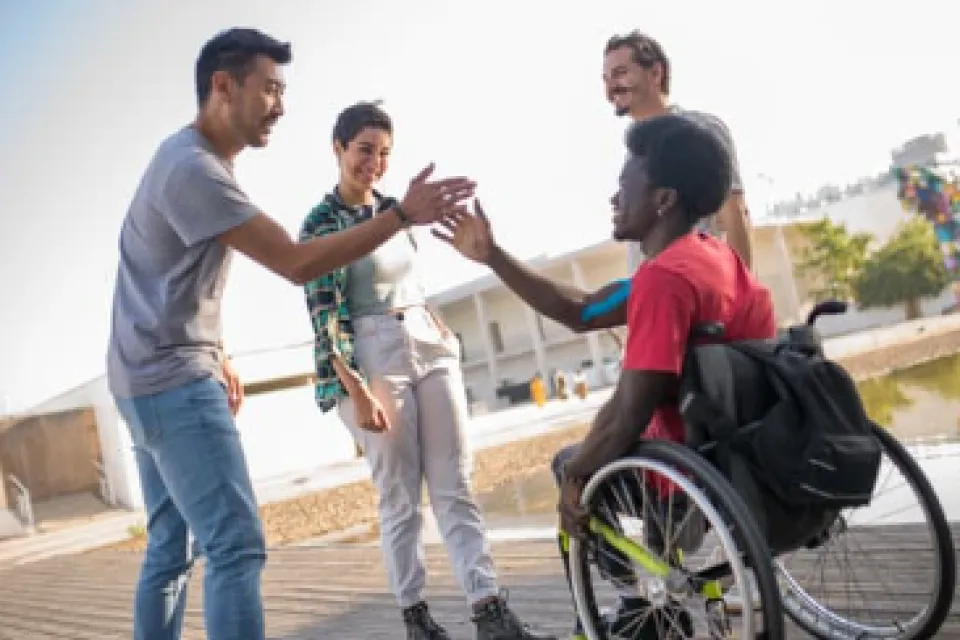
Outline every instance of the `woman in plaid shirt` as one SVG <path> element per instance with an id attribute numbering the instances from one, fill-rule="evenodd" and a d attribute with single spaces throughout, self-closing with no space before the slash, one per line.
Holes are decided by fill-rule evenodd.
<path id="1" fill-rule="evenodd" d="M 421 548 L 421 487 L 425 479 L 433 508 L 457 578 L 473 607 L 478 640 L 544 639 L 518 620 L 500 593 L 481 518 L 469 488 L 469 454 L 465 446 L 464 427 L 468 418 L 459 360 L 460 346 L 455 336 L 427 309 L 425 292 L 419 272 L 417 245 L 412 233 L 400 233 L 358 261 L 306 284 L 307 303 L 315 333 L 316 401 L 322 410 L 336 409 L 367 457 L 379 494 L 382 546 L 390 584 L 403 614 L 409 640 L 442 640 L 450 637 L 432 618 L 422 597 L 426 577 Z M 397 207 L 397 202 L 373 189 L 386 170 L 392 145 L 392 120 L 377 104 L 359 103 L 342 111 L 333 130 L 333 144 L 340 170 L 339 184 L 307 216 L 300 235 L 302 239 L 334 233 Z"/>

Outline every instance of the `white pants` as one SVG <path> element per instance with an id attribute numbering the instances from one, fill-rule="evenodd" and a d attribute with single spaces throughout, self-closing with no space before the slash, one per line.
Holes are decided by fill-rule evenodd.
<path id="1" fill-rule="evenodd" d="M 426 579 L 421 537 L 422 521 L 421 508 L 422 484 L 425 479 L 432 507 L 451 561 L 455 575 L 471 604 L 498 593 L 495 571 L 479 510 L 472 497 L 470 486 L 471 456 L 463 432 L 468 417 L 459 360 L 459 345 L 454 335 L 445 339 L 425 309 L 417 308 L 406 311 L 401 318 L 395 315 L 367 316 L 354 319 L 355 353 L 359 367 L 388 416 L 392 429 L 380 434 L 358 429 L 352 401 L 346 399 L 339 404 L 340 416 L 364 450 L 378 492 L 382 548 L 390 584 L 399 606 L 404 609 L 421 601 Z"/>

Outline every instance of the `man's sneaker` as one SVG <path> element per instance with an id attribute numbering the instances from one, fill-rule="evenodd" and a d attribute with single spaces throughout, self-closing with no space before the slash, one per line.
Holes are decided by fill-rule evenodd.
<path id="1" fill-rule="evenodd" d="M 425 602 L 421 602 L 403 610 L 402 614 L 407 633 L 406 640 L 452 640 L 446 631 L 434 621 Z"/>
<path id="2" fill-rule="evenodd" d="M 558 640 L 555 636 L 537 631 L 520 620 L 507 606 L 506 596 L 504 595 L 480 607 L 472 618 L 476 626 L 476 640 Z"/>

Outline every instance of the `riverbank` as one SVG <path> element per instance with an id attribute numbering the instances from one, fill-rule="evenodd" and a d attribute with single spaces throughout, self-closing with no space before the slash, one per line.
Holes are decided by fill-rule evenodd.
<path id="1" fill-rule="evenodd" d="M 924 362 L 960 352 L 960 330 L 951 326 L 929 328 L 920 323 L 915 324 L 912 332 L 905 322 L 902 339 L 888 345 L 877 346 L 844 353 L 831 353 L 828 342 L 827 351 L 828 355 L 844 366 L 853 377 L 858 380 L 886 375 L 894 371 L 914 366 Z"/>

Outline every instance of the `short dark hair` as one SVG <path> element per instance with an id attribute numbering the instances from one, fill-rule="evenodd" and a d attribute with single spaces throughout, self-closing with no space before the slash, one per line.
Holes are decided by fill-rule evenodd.
<path id="1" fill-rule="evenodd" d="M 617 49 L 625 47 L 631 49 L 633 61 L 642 66 L 648 68 L 657 63 L 661 64 L 662 72 L 660 90 L 665 95 L 669 95 L 671 74 L 670 73 L 670 60 L 657 40 L 637 30 L 624 35 L 614 35 L 608 41 L 604 51 L 605 55 Z"/>
<path id="2" fill-rule="evenodd" d="M 346 108 L 338 115 L 331 135 L 334 141 L 339 141 L 344 148 L 365 128 L 370 127 L 380 129 L 392 135 L 393 131 L 393 126 L 391 118 L 381 106 L 382 101 L 360 102 Z"/>
<path id="3" fill-rule="evenodd" d="M 679 115 L 668 114 L 640 121 L 630 127 L 626 136 L 626 145 L 632 155 L 643 158 L 646 163 L 646 170 L 653 187 L 670 188 L 676 190 L 680 204 L 692 224 L 718 211 L 727 197 L 732 185 L 732 164 L 730 156 L 720 139 L 710 130 Z"/>
<path id="4" fill-rule="evenodd" d="M 197 60 L 195 74 L 197 101 L 202 107 L 208 100 L 212 90 L 212 77 L 216 71 L 227 71 L 235 79 L 241 83 L 252 70 L 256 56 L 265 55 L 278 64 L 289 64 L 292 59 L 292 51 L 290 42 L 281 42 L 255 29 L 247 28 L 233 28 L 221 32 L 208 41 L 202 48 Z"/>

